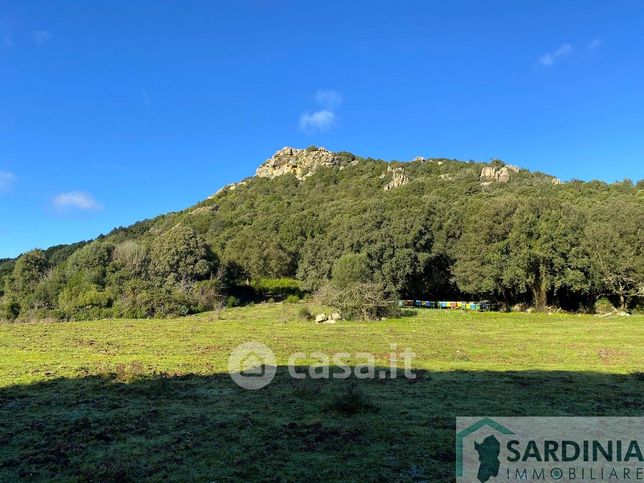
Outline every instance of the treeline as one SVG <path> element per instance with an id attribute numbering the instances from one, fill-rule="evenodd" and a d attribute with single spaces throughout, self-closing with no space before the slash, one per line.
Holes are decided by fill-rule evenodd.
<path id="1" fill-rule="evenodd" d="M 625 310 L 637 307 L 644 295 L 644 181 L 612 183 L 574 181 L 554 186 L 550 176 L 523 171 L 513 174 L 508 183 L 481 184 L 479 177 L 483 164 L 443 160 L 400 164 L 411 182 L 386 192 L 383 188 L 391 179 L 384 161 L 356 158 L 359 162 L 344 169 L 324 168 L 302 182 L 287 174 L 273 179 L 252 178 L 193 207 L 115 231 L 90 243 L 32 251 L 15 260 L 0 262 L 0 319 L 56 317 L 62 319 L 169 316 L 206 310 L 262 278 L 296 277 L 304 290 L 316 291 L 330 278 L 339 259 L 348 254 L 358 254 L 364 263 L 363 282 L 377 284 L 389 298 L 457 299 L 487 299 L 506 307 L 522 304 L 540 309 L 553 305 L 569 310 L 592 311 L 599 298 Z"/>

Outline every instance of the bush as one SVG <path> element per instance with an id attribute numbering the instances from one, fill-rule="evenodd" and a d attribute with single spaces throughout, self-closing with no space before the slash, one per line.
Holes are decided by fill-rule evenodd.
<path id="1" fill-rule="evenodd" d="M 196 311 L 200 312 L 213 310 L 222 307 L 225 303 L 223 295 L 221 293 L 221 284 L 218 280 L 212 279 L 195 283 L 191 291 L 191 294 L 197 304 Z"/>
<path id="2" fill-rule="evenodd" d="M 45 275 L 49 267 L 49 264 L 42 250 L 33 250 L 21 256 L 16 262 L 13 270 L 11 282 L 11 287 L 19 297 L 29 296 L 37 285 Z"/>
<path id="3" fill-rule="evenodd" d="M 66 287 L 59 296 L 59 301 L 58 314 L 60 318 L 71 320 L 87 320 L 109 318 L 115 315 L 112 308 L 114 301 L 114 295 L 110 289 L 104 290 L 94 285 L 79 285 Z"/>
<path id="4" fill-rule="evenodd" d="M 131 240 L 128 240 L 116 246 L 113 252 L 113 260 L 116 267 L 126 271 L 133 276 L 140 277 L 146 274 L 149 263 L 149 256 L 147 248 L 144 246 Z"/>
<path id="5" fill-rule="evenodd" d="M 362 412 L 368 412 L 377 410 L 377 407 L 371 403 L 365 393 L 352 384 L 343 391 L 334 395 L 331 401 L 326 406 L 327 410 L 338 412 L 347 415 L 351 415 Z"/>
<path id="6" fill-rule="evenodd" d="M 293 295 L 297 296 L 298 298 L 303 296 L 303 292 L 300 288 L 300 284 L 298 280 L 290 278 L 264 278 L 253 281 L 252 286 L 258 296 L 263 299 L 268 299 L 272 298 L 276 300 L 283 300 Z"/>
<path id="7" fill-rule="evenodd" d="M 286 298 L 285 303 L 290 304 L 296 304 L 300 302 L 300 297 L 296 295 L 290 295 Z"/>
<path id="8" fill-rule="evenodd" d="M 17 300 L 10 296 L 5 295 L 0 301 L 0 320 L 15 320 L 20 313 L 20 305 Z"/>
<path id="9" fill-rule="evenodd" d="M 369 268 L 367 256 L 364 254 L 358 254 L 350 253 L 342 256 L 334 263 L 332 271 L 332 280 L 334 285 L 339 288 L 343 288 L 356 283 L 366 283 L 371 281 L 372 274 Z"/>
<path id="10" fill-rule="evenodd" d="M 321 304 L 330 306 L 339 309 L 344 318 L 351 319 L 374 320 L 378 320 L 386 316 L 398 315 L 398 310 L 394 303 L 388 300 L 385 294 L 383 284 L 375 283 L 353 283 L 342 288 L 339 288 L 330 283 L 325 285 L 316 293 L 316 297 Z"/>
<path id="11" fill-rule="evenodd" d="M 95 241 L 74 252 L 67 261 L 66 266 L 67 277 L 75 284 L 81 283 L 103 287 L 105 286 L 108 267 L 112 259 L 113 247 L 110 243 Z"/>
<path id="12" fill-rule="evenodd" d="M 166 317 L 181 316 L 196 312 L 198 305 L 197 301 L 187 293 L 174 289 L 156 287 L 151 283 L 137 280 L 130 283 L 126 286 L 123 296 L 115 303 L 115 315 L 119 317 L 139 318 Z"/>
<path id="13" fill-rule="evenodd" d="M 159 281 L 171 284 L 186 283 L 207 279 L 213 273 L 217 271 L 218 260 L 205 240 L 190 227 L 179 224 L 153 239 L 150 257 L 150 269 L 152 274 Z"/>
<path id="14" fill-rule="evenodd" d="M 605 314 L 609 314 L 614 312 L 615 308 L 612 303 L 608 298 L 604 297 L 598 300 L 595 304 L 595 313 L 604 315 Z"/>
<path id="15" fill-rule="evenodd" d="M 310 321 L 314 319 L 314 315 L 313 315 L 308 307 L 304 306 L 299 308 L 298 313 L 298 319 L 302 321 Z"/>
<path id="16" fill-rule="evenodd" d="M 229 308 L 235 307 L 240 305 L 240 300 L 236 297 L 231 295 L 226 298 L 225 303 L 226 307 Z"/>
<path id="17" fill-rule="evenodd" d="M 340 310 L 344 317 L 349 319 L 376 320 L 386 316 L 394 315 L 398 310 L 393 303 L 388 300 L 384 287 L 381 283 L 373 282 L 367 256 L 362 253 L 352 253 L 341 256 L 334 264 L 332 270 L 332 280 L 318 290 L 316 297 L 322 304 L 331 306 Z"/>

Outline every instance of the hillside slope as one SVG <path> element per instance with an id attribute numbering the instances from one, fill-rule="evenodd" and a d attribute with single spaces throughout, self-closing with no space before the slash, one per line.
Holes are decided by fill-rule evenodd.
<path id="1" fill-rule="evenodd" d="M 644 290 L 643 232 L 644 212 L 643 183 L 561 182 L 552 176 L 523 170 L 497 160 L 488 164 L 444 159 L 417 158 L 409 162 L 389 162 L 311 147 L 306 149 L 283 148 L 259 167 L 255 176 L 224 188 L 195 206 L 116 230 L 90 243 L 32 252 L 15 261 L 0 263 L 0 277 L 5 279 L 0 318 L 52 315 L 62 318 L 169 315 L 208 309 L 215 293 L 229 292 L 258 278 L 297 277 L 305 289 L 314 289 L 330 276 L 335 261 L 348 252 L 365 254 L 373 279 L 382 283 L 391 296 L 430 298 L 459 297 L 489 298 L 509 304 L 524 302 L 541 306 L 552 304 L 576 309 L 592 307 L 596 299 L 604 295 L 623 307 L 636 305 Z"/>

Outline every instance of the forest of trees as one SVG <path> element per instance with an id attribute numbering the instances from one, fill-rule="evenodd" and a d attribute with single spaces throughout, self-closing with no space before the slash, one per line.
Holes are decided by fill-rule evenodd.
<path id="1" fill-rule="evenodd" d="M 322 168 L 302 182 L 290 174 L 274 178 L 251 178 L 232 189 L 225 189 L 194 207 L 118 229 L 93 241 L 31 251 L 14 260 L 0 261 L 0 319 L 43 318 L 70 319 L 165 316 L 187 314 L 212 308 L 222 296 L 243 293 L 255 280 L 282 277 L 297 278 L 303 290 L 314 292 L 331 278 L 338 263 L 349 264 L 346 255 L 359 256 L 361 283 L 376 283 L 390 300 L 398 298 L 491 300 L 504 309 L 520 304 L 542 310 L 549 306 L 578 311 L 591 311 L 601 298 L 624 310 L 637 309 L 644 297 L 644 181 L 614 183 L 570 181 L 556 186 L 549 175 L 519 171 L 506 183 L 481 184 L 479 177 L 483 164 L 450 160 L 400 163 L 411 182 L 391 190 L 382 189 L 389 180 L 385 161 L 357 158 L 345 152 L 341 154 L 357 161 L 343 169 Z"/>

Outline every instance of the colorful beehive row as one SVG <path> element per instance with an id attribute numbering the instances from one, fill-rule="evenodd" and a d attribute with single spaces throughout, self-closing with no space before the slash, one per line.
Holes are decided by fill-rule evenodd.
<path id="1" fill-rule="evenodd" d="M 412 300 L 399 300 L 399 306 L 402 307 L 435 308 L 436 309 L 453 309 L 476 310 L 484 310 L 489 308 L 489 304 L 485 303 L 457 301 L 434 301 Z"/>

